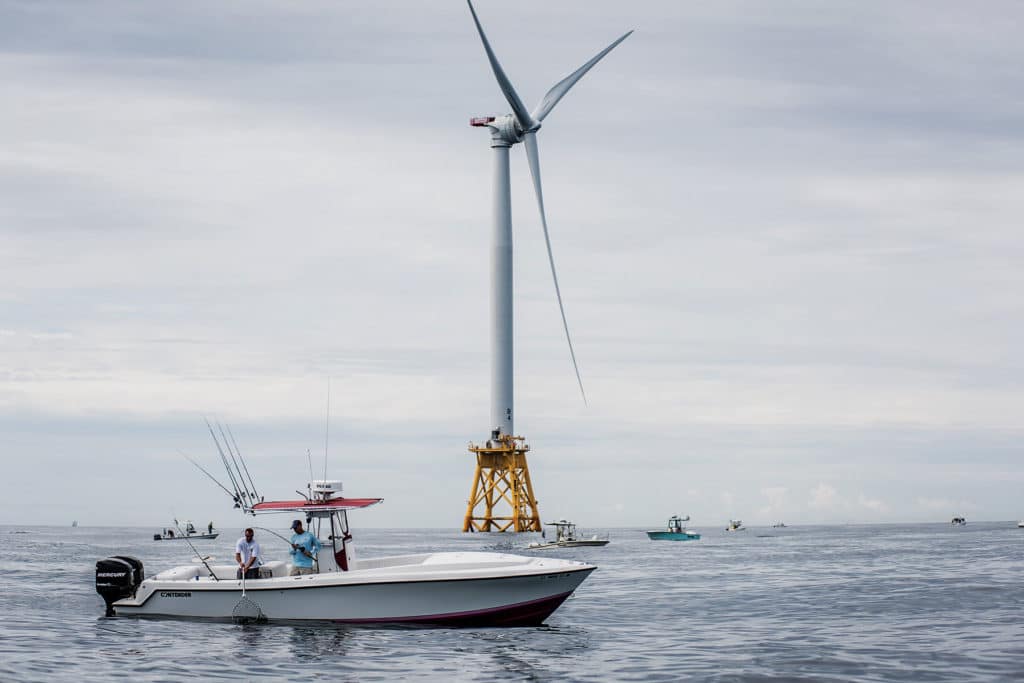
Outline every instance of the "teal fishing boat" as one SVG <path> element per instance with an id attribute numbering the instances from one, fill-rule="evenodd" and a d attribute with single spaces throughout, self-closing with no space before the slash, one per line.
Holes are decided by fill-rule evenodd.
<path id="1" fill-rule="evenodd" d="M 674 514 L 668 521 L 667 529 L 661 530 L 652 530 L 646 532 L 650 540 L 661 540 L 678 541 L 699 540 L 701 537 L 699 533 L 688 531 L 683 524 L 691 518 L 687 515 L 684 519 Z"/>

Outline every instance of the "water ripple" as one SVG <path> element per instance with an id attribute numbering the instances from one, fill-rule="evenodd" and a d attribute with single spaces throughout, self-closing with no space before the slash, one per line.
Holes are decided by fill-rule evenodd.
<path id="1" fill-rule="evenodd" d="M 140 556 L 149 572 L 188 561 L 188 548 L 150 541 L 150 531 L 138 529 L 38 528 L 0 528 L 0 670 L 0 680 L 51 680 L 56 674 L 81 681 L 199 679 L 222 680 L 278 679 L 387 681 L 415 677 L 461 681 L 781 681 L 979 681 L 1024 679 L 1024 591 L 1020 579 L 1024 556 L 1024 532 L 1009 525 L 973 524 L 965 528 L 931 525 L 790 528 L 737 534 L 705 529 L 701 542 L 653 543 L 639 530 L 609 530 L 613 542 L 608 547 L 550 551 L 552 555 L 594 562 L 600 567 L 543 627 L 514 629 L 355 628 L 342 626 L 262 625 L 107 618 L 92 586 L 95 560 L 114 553 Z M 431 551 L 522 547 L 532 538 L 434 532 L 368 530 L 358 536 L 363 556 Z M 202 547 L 224 558 L 231 557 L 233 538 L 221 538 Z"/>

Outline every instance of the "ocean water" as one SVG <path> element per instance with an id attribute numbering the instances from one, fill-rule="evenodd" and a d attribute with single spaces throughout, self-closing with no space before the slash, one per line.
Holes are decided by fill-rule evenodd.
<path id="1" fill-rule="evenodd" d="M 640 529 L 586 530 L 610 533 L 610 546 L 546 552 L 593 563 L 600 567 L 541 628 L 450 629 L 261 625 L 103 617 L 103 602 L 94 591 L 94 562 L 115 553 L 142 558 L 148 574 L 190 560 L 187 545 L 150 541 L 153 529 L 109 528 L 0 527 L 0 680 L 142 681 L 228 679 L 236 680 L 359 681 L 412 679 L 470 681 L 762 681 L 775 680 L 894 681 L 1024 681 L 1024 530 L 1008 522 L 949 525 L 812 526 L 727 533 L 722 529 L 699 529 L 705 537 L 697 542 L 650 542 Z M 356 530 L 361 557 L 437 550 L 507 550 L 506 543 L 523 546 L 535 536 L 465 535 L 447 530 Z M 202 544 L 201 549 L 226 561 L 232 554 L 236 528 Z M 265 551 L 284 555 L 284 544 L 262 533 Z"/>

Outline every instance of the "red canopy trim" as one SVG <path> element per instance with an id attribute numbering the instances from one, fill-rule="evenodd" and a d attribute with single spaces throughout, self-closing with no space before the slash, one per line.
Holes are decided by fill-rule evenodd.
<path id="1" fill-rule="evenodd" d="M 304 500 L 288 501 L 269 501 L 257 503 L 252 506 L 252 512 L 277 512 L 294 511 L 301 512 L 347 510 L 363 508 L 382 502 L 382 498 L 336 498 L 325 501 L 308 501 Z"/>

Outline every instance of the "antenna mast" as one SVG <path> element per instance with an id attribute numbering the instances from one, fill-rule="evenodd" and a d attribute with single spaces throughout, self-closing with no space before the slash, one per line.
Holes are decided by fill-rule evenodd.
<path id="1" fill-rule="evenodd" d="M 327 395 L 326 406 L 325 429 L 325 443 L 324 466 L 324 471 L 323 478 L 326 482 L 327 476 L 327 461 L 329 441 L 330 408 L 330 398 L 331 394 L 330 387 L 330 378 L 328 375 L 327 382 Z"/>

